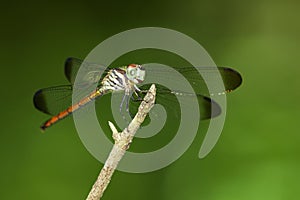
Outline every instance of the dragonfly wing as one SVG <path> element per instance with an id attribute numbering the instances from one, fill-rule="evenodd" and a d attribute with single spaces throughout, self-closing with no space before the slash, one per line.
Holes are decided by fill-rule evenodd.
<path id="1" fill-rule="evenodd" d="M 242 78 L 239 72 L 227 67 L 172 67 L 179 72 L 179 74 L 173 73 L 170 76 L 170 71 L 158 68 L 160 66 L 155 66 L 150 64 L 147 68 L 147 73 L 153 75 L 151 76 L 157 77 L 161 79 L 168 79 L 172 78 L 173 80 L 177 80 L 177 75 L 179 80 L 180 76 L 184 76 L 190 83 L 193 88 L 197 94 L 200 94 L 205 96 L 209 96 L 212 94 L 217 94 L 225 92 L 229 92 L 235 89 L 240 86 L 242 82 Z M 217 84 L 220 79 L 220 75 L 223 81 L 225 90 L 221 89 Z M 207 84 L 209 84 L 210 92 L 207 88 Z M 180 82 L 177 84 L 181 84 Z"/>
<path id="2" fill-rule="evenodd" d="M 221 113 L 221 109 L 220 105 L 211 99 L 211 98 L 200 95 L 197 95 L 198 100 L 200 109 L 200 119 L 203 120 L 204 120 L 216 117 L 220 115 Z"/>
<path id="3" fill-rule="evenodd" d="M 229 92 L 235 89 L 241 85 L 242 81 L 242 77 L 240 73 L 233 69 L 228 67 L 218 67 L 219 72 L 223 80 L 224 86 L 226 91 Z"/>
<path id="4" fill-rule="evenodd" d="M 180 98 L 190 98 L 195 97 L 197 98 L 200 111 L 200 120 L 203 120 L 212 118 L 216 117 L 221 114 L 221 107 L 214 101 L 210 98 L 202 95 L 200 94 L 193 95 L 187 94 L 189 95 L 183 95 L 179 94 L 178 97 L 176 94 L 172 93 L 172 91 L 167 88 L 162 86 L 163 85 L 156 84 L 156 88 L 157 94 L 156 99 L 156 103 L 163 105 L 165 107 L 171 112 L 170 115 L 171 116 L 178 118 L 180 117 L 180 111 L 178 108 L 176 111 L 175 106 L 177 105 L 179 106 L 177 99 L 177 97 Z M 132 101 L 130 104 L 130 110 L 134 113 L 136 113 L 139 105 L 139 101 Z M 140 87 L 140 89 L 145 90 L 150 87 L 149 86 L 148 84 Z M 143 92 L 144 93 L 139 93 L 140 97 L 144 97 L 145 93 Z"/>
<path id="5" fill-rule="evenodd" d="M 210 98 L 199 94 L 192 95 L 188 94 L 186 95 L 182 93 L 180 94 L 179 92 L 176 96 L 176 93 L 172 93 L 171 90 L 164 88 L 160 86 L 157 86 L 157 102 L 167 107 L 171 107 L 169 108 L 172 109 L 174 104 L 171 102 L 177 101 L 176 98 L 186 98 L 184 99 L 196 97 L 197 98 L 200 111 L 200 120 L 204 120 L 216 117 L 221 114 L 221 107 L 214 101 Z M 188 106 L 190 105 L 185 105 Z"/>
<path id="6" fill-rule="evenodd" d="M 230 92 L 234 90 L 241 85 L 242 81 L 242 78 L 240 74 L 236 71 L 230 68 L 226 67 L 216 67 L 218 68 L 210 67 L 202 67 L 197 69 L 201 72 L 201 77 L 200 75 L 195 69 L 183 68 L 178 71 L 182 74 L 189 80 L 197 95 L 202 95 L 207 96 L 214 95 L 218 95 Z M 223 87 L 219 84 L 220 82 L 220 75 L 221 77 L 221 81 L 223 81 L 224 87 L 224 89 L 220 88 Z M 209 87 L 209 92 L 208 89 L 207 84 Z M 205 81 L 204 79 L 203 77 L 205 77 Z"/>
<path id="7" fill-rule="evenodd" d="M 72 86 L 68 85 L 64 86 L 61 86 L 51 87 L 39 90 L 36 92 L 33 99 L 34 105 L 37 109 L 47 114 L 54 115 L 55 115 L 64 110 L 72 104 Z"/>
<path id="8" fill-rule="evenodd" d="M 78 76 L 78 79 L 77 84 L 82 85 L 84 86 L 93 84 L 98 83 L 101 78 L 101 73 L 106 73 L 109 69 L 99 64 L 93 63 L 85 62 L 82 60 L 77 58 L 69 57 L 65 62 L 65 75 L 69 82 L 73 85 L 74 83 L 79 70 L 81 67 L 81 73 L 79 78 Z"/>

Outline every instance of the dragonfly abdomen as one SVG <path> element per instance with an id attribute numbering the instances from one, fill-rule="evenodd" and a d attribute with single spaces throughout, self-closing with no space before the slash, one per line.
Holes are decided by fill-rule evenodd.
<path id="1" fill-rule="evenodd" d="M 106 92 L 107 91 L 102 89 L 98 89 L 93 92 L 89 94 L 89 95 L 82 99 L 77 103 L 72 105 L 63 111 L 56 115 L 52 117 L 44 123 L 41 127 L 42 130 L 44 130 L 49 127 L 61 120 L 70 115 L 74 112 L 80 108 L 96 99 L 96 98 L 101 96 L 105 94 Z"/>

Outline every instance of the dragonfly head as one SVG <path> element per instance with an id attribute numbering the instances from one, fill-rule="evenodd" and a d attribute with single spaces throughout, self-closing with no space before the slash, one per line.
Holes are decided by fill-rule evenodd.
<path id="1" fill-rule="evenodd" d="M 142 65 L 135 64 L 131 64 L 127 66 L 126 73 L 127 78 L 132 81 L 136 84 L 138 84 L 144 81 L 146 72 L 144 67 L 142 67 Z"/>

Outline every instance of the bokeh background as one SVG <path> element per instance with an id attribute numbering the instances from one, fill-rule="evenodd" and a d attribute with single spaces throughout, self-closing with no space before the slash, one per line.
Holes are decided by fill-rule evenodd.
<path id="1" fill-rule="evenodd" d="M 69 2 L 53 1 L 19 2 L 7 1 L 1 3 L 0 21 L 1 47 L 0 104 L 1 108 L 0 145 L 0 199 L 85 199 L 102 165 L 90 155 L 81 142 L 75 130 L 72 118 L 66 119 L 42 134 L 38 126 L 49 117 L 33 108 L 32 98 L 35 91 L 40 88 L 67 83 L 63 73 L 63 65 L 65 58 L 72 56 L 83 58 L 100 42 L 112 35 L 128 29 L 149 26 L 165 27 L 179 31 L 195 39 L 206 48 L 217 65 L 231 66 L 241 72 L 244 79 L 243 85 L 235 92 L 228 95 L 228 108 L 226 124 L 220 139 L 213 151 L 204 160 L 199 160 L 197 155 L 204 135 L 199 135 L 185 154 L 173 164 L 159 171 L 143 174 L 115 173 L 103 199 L 158 199 L 219 200 L 232 199 L 245 200 L 270 199 L 275 200 L 299 198 L 300 163 L 299 132 L 299 78 L 300 2 L 295 0 L 268 0 L 240 1 L 236 0 L 192 1 L 179 2 L 168 0 L 164 1 L 101 1 Z"/>

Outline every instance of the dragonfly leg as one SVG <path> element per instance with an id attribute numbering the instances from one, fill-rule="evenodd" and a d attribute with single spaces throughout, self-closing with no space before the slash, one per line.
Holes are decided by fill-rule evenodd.
<path id="1" fill-rule="evenodd" d="M 129 97 L 133 98 L 133 93 L 132 90 L 129 94 L 128 96 L 127 94 L 126 103 L 126 110 L 130 115 L 129 110 L 129 104 L 130 98 Z"/>
<path id="2" fill-rule="evenodd" d="M 126 111 L 130 116 L 132 119 L 134 116 L 135 115 L 131 113 L 129 109 L 129 102 L 131 98 L 133 102 L 141 101 L 142 99 L 142 98 L 139 94 L 139 93 L 144 91 L 140 90 L 137 86 L 135 86 L 135 90 L 131 91 L 125 91 L 125 93 L 122 99 L 119 109 L 123 119 L 127 121 L 125 116 L 123 112 L 122 113 L 124 103 L 126 102 L 126 108 L 125 106 Z M 136 97 L 136 98 L 134 97 L 135 95 Z"/>
<path id="3" fill-rule="evenodd" d="M 122 117 L 125 121 L 127 121 L 125 116 L 123 112 L 122 113 L 124 102 L 126 102 L 126 108 L 125 106 L 126 112 L 127 113 L 129 114 L 132 119 L 133 117 L 131 116 L 134 116 L 130 113 L 129 108 L 130 95 L 132 98 L 132 92 L 131 92 L 128 94 L 125 93 L 121 102 L 119 109 L 120 109 L 120 113 Z"/>
<path id="4" fill-rule="evenodd" d="M 124 95 L 123 97 L 120 105 L 119 108 L 120 113 L 122 113 L 122 110 L 124 102 L 126 98 L 126 96 L 129 96 L 125 94 Z"/>
<path id="5" fill-rule="evenodd" d="M 124 95 L 121 102 L 119 109 L 121 115 L 123 119 L 123 120 L 127 121 L 125 116 L 122 111 L 123 105 L 125 101 L 126 100 L 128 95 L 126 94 L 124 94 Z"/>
<path id="6" fill-rule="evenodd" d="M 142 101 L 143 98 L 141 97 L 137 91 L 134 91 L 134 95 L 131 96 L 131 100 L 135 102 Z"/>
<path id="7" fill-rule="evenodd" d="M 129 96 L 127 96 L 126 101 L 126 112 L 129 112 Z"/>
<path id="8" fill-rule="evenodd" d="M 135 98 L 135 100 L 133 95 L 131 96 L 133 101 L 137 102 L 138 101 L 142 101 L 143 97 L 142 97 L 138 94 L 143 93 L 147 93 L 148 91 L 147 90 L 143 90 L 139 89 L 135 84 L 134 86 L 134 90 L 135 88 L 134 93 L 137 98 Z"/>
<path id="9" fill-rule="evenodd" d="M 136 91 L 140 92 L 141 91 L 135 84 L 134 87 L 135 93 Z"/>
<path id="10" fill-rule="evenodd" d="M 130 101 L 129 95 L 126 102 L 126 110 L 132 119 L 134 116 L 130 111 L 129 108 L 129 99 Z M 133 97 L 133 94 L 132 96 L 133 92 L 132 93 L 131 91 L 130 96 Z"/>

